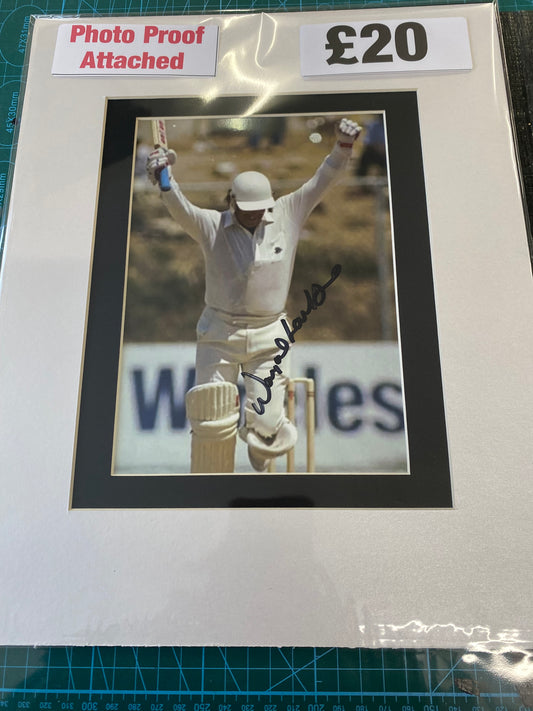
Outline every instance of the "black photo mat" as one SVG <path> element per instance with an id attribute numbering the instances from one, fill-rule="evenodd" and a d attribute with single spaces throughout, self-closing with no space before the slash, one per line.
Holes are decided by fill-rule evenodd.
<path id="1" fill-rule="evenodd" d="M 107 105 L 91 277 L 71 501 L 72 508 L 206 508 L 235 507 L 400 508 L 451 508 L 452 496 L 434 296 L 424 174 L 416 91 L 276 96 L 261 108 L 261 115 L 383 112 L 385 117 L 389 168 L 389 180 L 399 327 L 409 468 L 409 474 L 291 474 L 112 475 L 112 466 L 122 334 L 134 152 L 137 119 L 156 117 L 237 117 L 246 115 L 258 97 L 220 97 L 207 102 L 200 98 L 152 99 L 108 99 Z"/>

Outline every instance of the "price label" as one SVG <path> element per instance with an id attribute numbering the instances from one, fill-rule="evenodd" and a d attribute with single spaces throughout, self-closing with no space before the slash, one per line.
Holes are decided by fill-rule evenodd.
<path id="1" fill-rule="evenodd" d="M 466 19 L 459 17 L 418 20 L 396 20 L 330 24 L 304 25 L 300 27 L 300 48 L 301 72 L 303 76 L 315 76 L 345 73 L 383 73 L 403 71 L 467 70 L 472 69 L 472 60 Z"/>

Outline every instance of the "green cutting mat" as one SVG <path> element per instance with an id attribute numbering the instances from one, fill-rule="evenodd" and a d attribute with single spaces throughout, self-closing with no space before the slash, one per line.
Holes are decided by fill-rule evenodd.
<path id="1" fill-rule="evenodd" d="M 0 647 L 0 709 L 38 711 L 531 711 L 533 704 L 533 655 L 524 653 L 503 654 L 473 653 L 462 650 L 388 650 L 321 648 L 130 648 L 104 647 L 84 648 L 62 647 L 58 648 Z"/>
<path id="2" fill-rule="evenodd" d="M 525 653 L 474 654 L 461 650 L 396 650 L 292 648 L 170 648 L 56 647 L 52 648 L 0 647 L 0 711 L 61 711 L 533 711 L 533 656 Z M 105 0 L 90 2 L 78 0 L 46 0 L 35 5 L 21 0 L 0 2 L 0 215 L 7 202 L 9 173 L 16 140 L 16 125 L 21 94 L 21 79 L 31 14 L 198 14 L 250 9 L 273 11 L 382 5 L 378 2 L 317 2 L 316 7 L 297 0 L 274 0 L 242 2 L 235 0 L 185 0 L 181 4 L 170 0 Z M 521 153 L 527 158 L 525 175 L 526 189 L 531 170 L 530 104 L 525 87 L 531 74 L 530 62 L 519 49 L 532 35 L 524 34 L 526 26 L 513 11 L 533 10 L 533 0 L 500 0 L 499 7 L 509 15 L 503 26 L 511 40 L 513 65 L 519 67 L 511 78 L 515 84 L 515 117 L 523 127 Z"/>

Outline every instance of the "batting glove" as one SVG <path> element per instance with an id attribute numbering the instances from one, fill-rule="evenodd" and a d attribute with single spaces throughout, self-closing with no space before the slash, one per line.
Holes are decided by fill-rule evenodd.
<path id="1" fill-rule="evenodd" d="M 361 132 L 361 127 L 355 122 L 345 118 L 343 118 L 336 128 L 337 142 L 341 148 L 351 149 L 355 141 Z"/>
<path id="2" fill-rule="evenodd" d="M 150 153 L 147 158 L 146 170 L 148 178 L 154 186 L 159 184 L 159 175 L 163 169 L 171 166 L 175 164 L 177 157 L 175 151 L 162 148 L 158 148 Z"/>

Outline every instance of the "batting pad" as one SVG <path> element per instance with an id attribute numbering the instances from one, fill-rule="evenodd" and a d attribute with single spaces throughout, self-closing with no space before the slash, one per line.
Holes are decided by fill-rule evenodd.
<path id="1" fill-rule="evenodd" d="M 240 414 L 238 389 L 233 383 L 211 383 L 195 387 L 188 392 L 186 398 L 187 414 L 191 423 L 192 432 L 191 453 L 191 473 L 199 473 L 234 472 L 235 449 L 238 423 Z"/>

